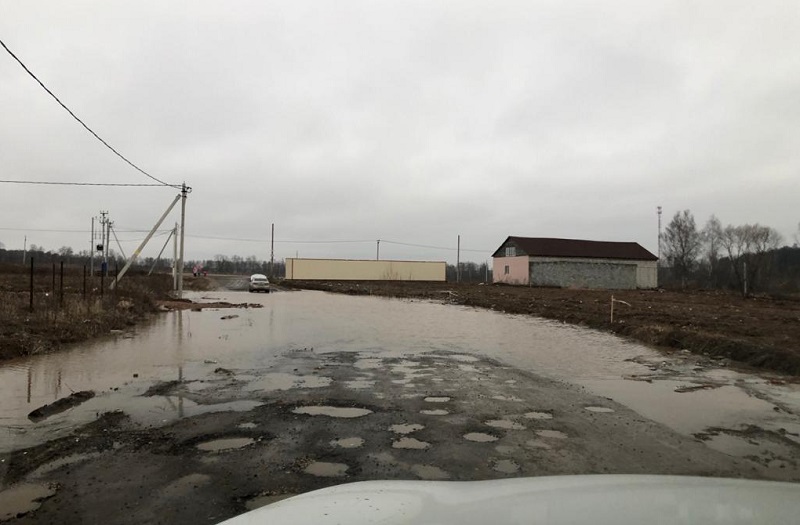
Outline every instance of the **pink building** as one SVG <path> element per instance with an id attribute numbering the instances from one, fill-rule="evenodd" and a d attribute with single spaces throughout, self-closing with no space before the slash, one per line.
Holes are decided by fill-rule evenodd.
<path id="1" fill-rule="evenodd" d="M 628 289 L 657 287 L 657 257 L 635 242 L 615 242 L 549 238 L 534 238 L 509 236 L 493 255 L 493 281 L 512 284 L 540 286 L 584 288 Z"/>

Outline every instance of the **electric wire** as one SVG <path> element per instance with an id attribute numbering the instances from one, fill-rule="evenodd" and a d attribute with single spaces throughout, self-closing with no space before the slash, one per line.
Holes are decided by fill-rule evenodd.
<path id="1" fill-rule="evenodd" d="M 180 188 L 180 185 L 169 184 L 157 178 L 143 170 L 120 153 L 90 128 L 51 91 L 44 84 L 6 45 L 0 38 L 0 44 L 12 58 L 14 58 L 25 71 L 65 110 L 78 122 L 98 140 L 110 150 L 129 165 L 147 177 L 159 183 L 163 186 L 175 188 Z"/>
<path id="2" fill-rule="evenodd" d="M 11 180 L 0 180 L 0 183 L 19 184 L 44 185 L 80 186 L 93 186 L 116 187 L 163 187 L 163 184 L 143 183 L 100 183 L 78 182 L 39 181 Z"/>

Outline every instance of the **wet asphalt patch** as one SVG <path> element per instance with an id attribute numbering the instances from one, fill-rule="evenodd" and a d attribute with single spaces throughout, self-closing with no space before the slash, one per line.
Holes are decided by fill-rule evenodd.
<path id="1" fill-rule="evenodd" d="M 6 482 L 55 483 L 59 491 L 31 514 L 27 523 L 47 523 L 69 514 L 79 505 L 87 522 L 124 510 L 129 523 L 153 521 L 158 509 L 185 509 L 167 514 L 173 523 L 207 522 L 210 515 L 217 521 L 290 494 L 297 494 L 339 483 L 375 479 L 470 480 L 532 475 L 609 472 L 689 474 L 713 471 L 725 476 L 733 474 L 702 443 L 681 437 L 618 406 L 611 412 L 588 409 L 607 406 L 609 401 L 584 394 L 579 389 L 470 356 L 440 352 L 402 357 L 336 352 L 320 354 L 307 350 L 291 352 L 266 370 L 220 369 L 211 362 L 204 377 L 156 384 L 148 392 L 154 398 L 183 399 L 197 405 L 250 402 L 246 409 L 194 415 L 148 429 L 122 414 L 104 416 L 64 440 L 46 443 L 36 450 L 18 451 L 4 458 Z M 74 454 L 96 454 L 86 459 L 41 472 L 36 480 L 26 480 L 41 466 Z M 107 487 L 102 495 L 83 490 L 87 487 Z M 674 461 L 676 449 L 684 455 L 683 461 Z M 92 480 L 87 486 L 74 480 Z"/>

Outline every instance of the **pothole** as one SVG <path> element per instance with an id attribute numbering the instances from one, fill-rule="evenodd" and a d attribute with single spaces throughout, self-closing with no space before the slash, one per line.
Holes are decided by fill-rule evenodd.
<path id="1" fill-rule="evenodd" d="M 524 417 L 528 419 L 541 420 L 546 420 L 553 419 L 553 415 L 548 412 L 535 411 L 529 412 L 524 414 Z"/>
<path id="2" fill-rule="evenodd" d="M 421 479 L 426 480 L 442 480 L 450 478 L 450 474 L 438 467 L 429 465 L 414 464 L 410 468 L 410 470 Z"/>
<path id="3" fill-rule="evenodd" d="M 449 402 L 451 398 L 446 396 L 433 396 L 424 398 L 425 403 L 426 402 L 433 403 L 442 403 Z"/>
<path id="4" fill-rule="evenodd" d="M 344 477 L 349 467 L 345 464 L 341 463 L 319 462 L 312 462 L 302 471 L 308 474 L 319 477 Z"/>
<path id="5" fill-rule="evenodd" d="M 246 437 L 238 437 L 234 438 L 224 438 L 200 443 L 196 445 L 196 448 L 203 451 L 216 452 L 227 450 L 243 448 L 255 442 L 254 439 Z"/>
<path id="6" fill-rule="evenodd" d="M 304 376 L 285 373 L 267 373 L 260 376 L 258 380 L 252 382 L 245 387 L 245 391 L 271 391 L 288 390 L 296 388 L 321 388 L 329 386 L 332 382 L 332 378 L 323 376 L 310 375 Z"/>
<path id="7" fill-rule="evenodd" d="M 343 438 L 332 440 L 330 443 L 331 445 L 336 446 L 343 448 L 358 448 L 362 446 L 365 442 L 363 438 L 357 437 L 351 437 L 347 438 Z"/>
<path id="8" fill-rule="evenodd" d="M 296 408 L 292 412 L 296 414 L 302 414 L 315 416 L 320 415 L 337 418 L 353 418 L 362 417 L 373 412 L 368 409 L 352 407 L 317 406 L 305 406 Z"/>
<path id="9" fill-rule="evenodd" d="M 355 380 L 345 381 L 345 387 L 349 389 L 355 390 L 359 390 L 368 389 L 374 387 L 376 380 L 360 379 Z"/>
<path id="10" fill-rule="evenodd" d="M 516 396 L 494 395 L 496 396 L 492 396 L 492 399 L 497 400 L 504 401 L 508 401 L 519 402 L 523 401 L 522 399 Z"/>
<path id="11" fill-rule="evenodd" d="M 425 428 L 424 425 L 418 424 L 398 424 L 390 426 L 389 430 L 398 434 L 409 434 L 414 432 Z"/>
<path id="12" fill-rule="evenodd" d="M 449 411 L 442 409 L 432 409 L 428 410 L 421 410 L 420 413 L 425 415 L 440 416 L 448 415 Z"/>
<path id="13" fill-rule="evenodd" d="M 540 436 L 546 438 L 563 439 L 567 439 L 568 436 L 564 433 L 560 431 L 556 430 L 539 430 L 535 432 Z"/>
<path id="14" fill-rule="evenodd" d="M 404 437 L 398 440 L 393 442 L 392 445 L 393 448 L 402 449 L 416 449 L 420 450 L 429 448 L 431 445 L 430 443 L 418 440 L 414 438 Z"/>
<path id="15" fill-rule="evenodd" d="M 36 484 L 24 483 L 8 488 L 0 493 L 0 521 L 8 520 L 31 512 L 39 508 L 44 500 L 53 496 L 56 492 L 56 486 L 48 484 Z"/>
<path id="16" fill-rule="evenodd" d="M 584 409 L 591 412 L 600 413 L 611 413 L 615 412 L 613 409 L 605 407 L 599 406 L 585 406 Z"/>
<path id="17" fill-rule="evenodd" d="M 294 496 L 297 494 L 289 493 L 287 494 L 262 494 L 251 498 L 244 503 L 247 510 L 253 510 Z"/>
<path id="18" fill-rule="evenodd" d="M 490 442 L 497 441 L 499 438 L 493 435 L 485 433 L 474 432 L 463 435 L 464 439 L 475 442 Z"/>
<path id="19" fill-rule="evenodd" d="M 503 473 L 510 474 L 517 472 L 521 468 L 518 464 L 511 460 L 506 459 L 495 461 L 492 467 L 495 471 Z"/>
<path id="20" fill-rule="evenodd" d="M 510 420 L 504 420 L 490 420 L 485 422 L 486 425 L 496 428 L 511 430 L 523 430 L 527 428 L 520 424 Z"/>

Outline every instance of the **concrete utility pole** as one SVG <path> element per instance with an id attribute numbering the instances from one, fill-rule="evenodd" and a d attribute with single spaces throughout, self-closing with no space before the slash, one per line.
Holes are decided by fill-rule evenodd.
<path id="1" fill-rule="evenodd" d="M 178 260 L 178 224 L 176 221 L 173 231 L 173 256 L 172 263 L 173 285 L 173 291 L 176 291 L 178 287 L 177 264 Z"/>
<path id="2" fill-rule="evenodd" d="M 380 254 L 380 239 L 377 240 L 376 256 L 376 260 L 380 260 L 379 256 Z"/>
<path id="3" fill-rule="evenodd" d="M 460 235 L 458 235 L 457 246 L 457 255 L 456 276 L 456 283 L 460 283 L 461 276 L 460 261 Z"/>
<path id="4" fill-rule="evenodd" d="M 100 211 L 101 216 L 99 220 L 100 226 L 100 238 L 101 242 L 99 250 L 95 250 L 101 252 L 101 259 L 102 263 L 101 268 L 101 273 L 104 274 L 107 270 L 107 254 L 106 250 L 107 246 L 106 235 L 106 228 L 108 211 Z"/>
<path id="5" fill-rule="evenodd" d="M 661 266 L 661 248 L 662 228 L 661 224 L 662 210 L 662 206 L 657 206 L 658 224 L 658 235 L 657 258 L 658 256 L 657 266 Z"/>
<path id="6" fill-rule="evenodd" d="M 25 264 L 27 247 L 27 237 L 25 234 L 24 239 L 23 252 L 22 263 Z"/>
<path id="7" fill-rule="evenodd" d="M 275 226 L 273 222 L 271 225 L 271 243 L 270 266 L 270 277 L 274 277 L 274 238 Z"/>
<path id="8" fill-rule="evenodd" d="M 178 277 L 178 298 L 182 298 L 183 288 L 183 277 L 184 255 L 185 229 L 185 213 L 187 194 L 189 190 L 184 182 L 182 185 L 181 194 L 181 221 L 180 244 L 179 262 L 177 267 Z"/>
<path id="9" fill-rule="evenodd" d="M 119 281 L 138 257 L 143 249 L 163 222 L 163 221 L 177 203 L 181 196 L 179 193 L 174 199 L 167 209 L 158 220 L 142 242 L 133 253 L 121 271 L 118 272 L 110 286 L 111 289 L 114 289 Z"/>

